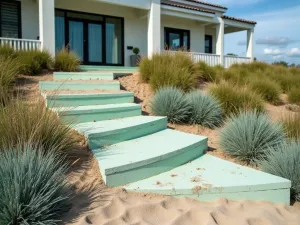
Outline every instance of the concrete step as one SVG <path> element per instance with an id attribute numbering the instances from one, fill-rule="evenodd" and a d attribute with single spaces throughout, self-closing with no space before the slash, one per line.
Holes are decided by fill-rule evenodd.
<path id="1" fill-rule="evenodd" d="M 43 91 L 64 90 L 120 90 L 120 83 L 117 81 L 106 81 L 90 80 L 88 81 L 62 81 L 64 82 L 56 81 L 41 81 L 39 82 L 40 90 Z"/>
<path id="2" fill-rule="evenodd" d="M 120 72 L 129 73 L 136 72 L 138 71 L 138 67 L 131 67 L 113 66 L 99 66 L 85 65 L 81 65 L 80 68 L 80 70 L 85 71 L 107 71 Z"/>
<path id="3" fill-rule="evenodd" d="M 82 123 L 75 125 L 74 129 L 86 136 L 88 140 L 88 144 L 90 149 L 94 149 L 118 143 L 151 134 L 162 130 L 167 129 L 167 117 L 140 116 L 131 117 L 120 119 L 110 120 L 95 122 Z"/>
<path id="4" fill-rule="evenodd" d="M 143 179 L 168 171 L 188 162 L 202 155 L 207 148 L 207 138 L 196 135 L 189 134 L 168 129 L 149 135 L 145 136 L 106 147 L 93 150 L 95 156 L 99 163 L 101 174 L 107 186 L 119 186 Z"/>
<path id="5" fill-rule="evenodd" d="M 122 92 L 118 93 L 117 92 L 113 93 L 96 93 L 86 94 L 88 93 L 80 94 L 43 94 L 46 99 L 47 107 L 65 107 L 78 106 L 99 105 L 109 104 L 128 103 L 133 103 L 134 101 L 134 94 L 131 92 Z"/>
<path id="6" fill-rule="evenodd" d="M 114 74 L 111 72 L 71 72 L 54 72 L 53 74 L 54 80 L 113 80 L 114 78 Z"/>
<path id="7" fill-rule="evenodd" d="M 137 116 L 141 115 L 141 105 L 132 103 L 123 103 L 121 104 L 116 104 L 98 105 L 86 106 L 70 107 L 52 108 L 53 112 L 58 112 L 60 117 L 67 123 L 80 123 L 98 121 L 108 120 L 112 119 L 130 117 Z"/>
<path id="8" fill-rule="evenodd" d="M 215 157 L 207 154 L 191 162 L 169 171 L 125 186 L 125 190 L 147 193 L 154 193 L 179 197 L 195 198 L 201 201 L 214 201 L 220 198 L 224 198 L 234 200 L 264 200 L 276 203 L 290 203 L 290 193 L 291 181 L 278 177 L 253 169 L 235 164 Z"/>

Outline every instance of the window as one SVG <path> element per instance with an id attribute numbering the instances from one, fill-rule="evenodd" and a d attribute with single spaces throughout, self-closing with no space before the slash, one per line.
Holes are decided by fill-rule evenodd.
<path id="1" fill-rule="evenodd" d="M 205 53 L 213 54 L 211 53 L 213 53 L 212 50 L 212 36 L 210 35 L 205 35 Z"/>
<path id="2" fill-rule="evenodd" d="M 189 51 L 190 49 L 190 31 L 186 30 L 177 29 L 171 28 L 165 28 L 165 49 L 170 50 L 176 51 L 179 50 Z"/>
<path id="3" fill-rule="evenodd" d="M 6 1 L 0 0 L 0 35 L 1 37 L 14 38 L 21 38 L 21 2 L 17 1 Z"/>

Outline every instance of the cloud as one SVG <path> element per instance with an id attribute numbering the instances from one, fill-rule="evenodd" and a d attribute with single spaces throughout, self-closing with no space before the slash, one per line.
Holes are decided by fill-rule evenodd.
<path id="1" fill-rule="evenodd" d="M 293 48 L 289 50 L 288 49 L 287 56 L 292 57 L 300 57 L 300 48 Z"/>
<path id="2" fill-rule="evenodd" d="M 297 42 L 297 41 L 289 39 L 290 38 L 284 37 L 263 37 L 265 38 L 260 38 L 256 40 L 256 44 L 261 45 L 275 46 L 284 47 L 288 46 L 290 44 Z"/>
<path id="3" fill-rule="evenodd" d="M 278 55 L 271 57 L 275 60 L 276 60 L 284 58 L 284 56 L 282 55 Z"/>
<path id="4" fill-rule="evenodd" d="M 214 0 L 213 3 L 221 5 L 229 6 L 230 5 L 249 5 L 258 3 L 263 1 L 265 0 L 244 0 L 240 1 L 234 0 Z"/>
<path id="5" fill-rule="evenodd" d="M 267 55 L 278 56 L 284 54 L 278 49 L 273 49 L 265 48 L 264 50 L 264 54 Z"/>
<path id="6" fill-rule="evenodd" d="M 244 46 L 248 43 L 245 41 L 238 41 L 237 45 L 242 46 Z"/>

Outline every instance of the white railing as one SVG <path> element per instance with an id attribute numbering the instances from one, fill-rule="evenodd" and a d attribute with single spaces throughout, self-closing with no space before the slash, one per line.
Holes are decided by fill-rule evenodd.
<path id="1" fill-rule="evenodd" d="M 215 66 L 220 64 L 220 56 L 215 54 L 198 53 L 194 52 L 181 52 L 188 55 L 194 60 L 192 61 L 197 62 L 202 61 L 204 62 L 211 66 Z M 173 51 L 164 50 L 161 52 L 165 53 L 172 54 L 178 53 L 178 51 Z"/>
<path id="2" fill-rule="evenodd" d="M 225 68 L 229 68 L 231 65 L 235 64 L 248 63 L 252 63 L 251 58 L 244 57 L 232 56 L 227 55 L 225 56 L 224 57 L 224 66 Z"/>
<path id="3" fill-rule="evenodd" d="M 18 39 L 6 38 L 0 37 L 0 46 L 4 46 L 5 45 L 9 46 L 16 50 L 40 50 L 41 48 L 41 41 L 37 40 L 22 39 Z"/>

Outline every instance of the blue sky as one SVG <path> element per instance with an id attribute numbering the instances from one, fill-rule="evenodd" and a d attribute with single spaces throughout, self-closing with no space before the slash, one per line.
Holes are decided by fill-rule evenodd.
<path id="1" fill-rule="evenodd" d="M 300 0 L 212 0 L 207 2 L 224 5 L 228 7 L 227 15 L 233 16 L 256 21 L 257 23 L 255 30 L 255 55 L 258 59 L 270 62 L 282 60 L 292 63 L 300 64 Z M 234 53 L 245 57 L 246 47 L 245 43 L 246 39 L 246 32 L 244 31 L 225 35 L 225 53 Z"/>

